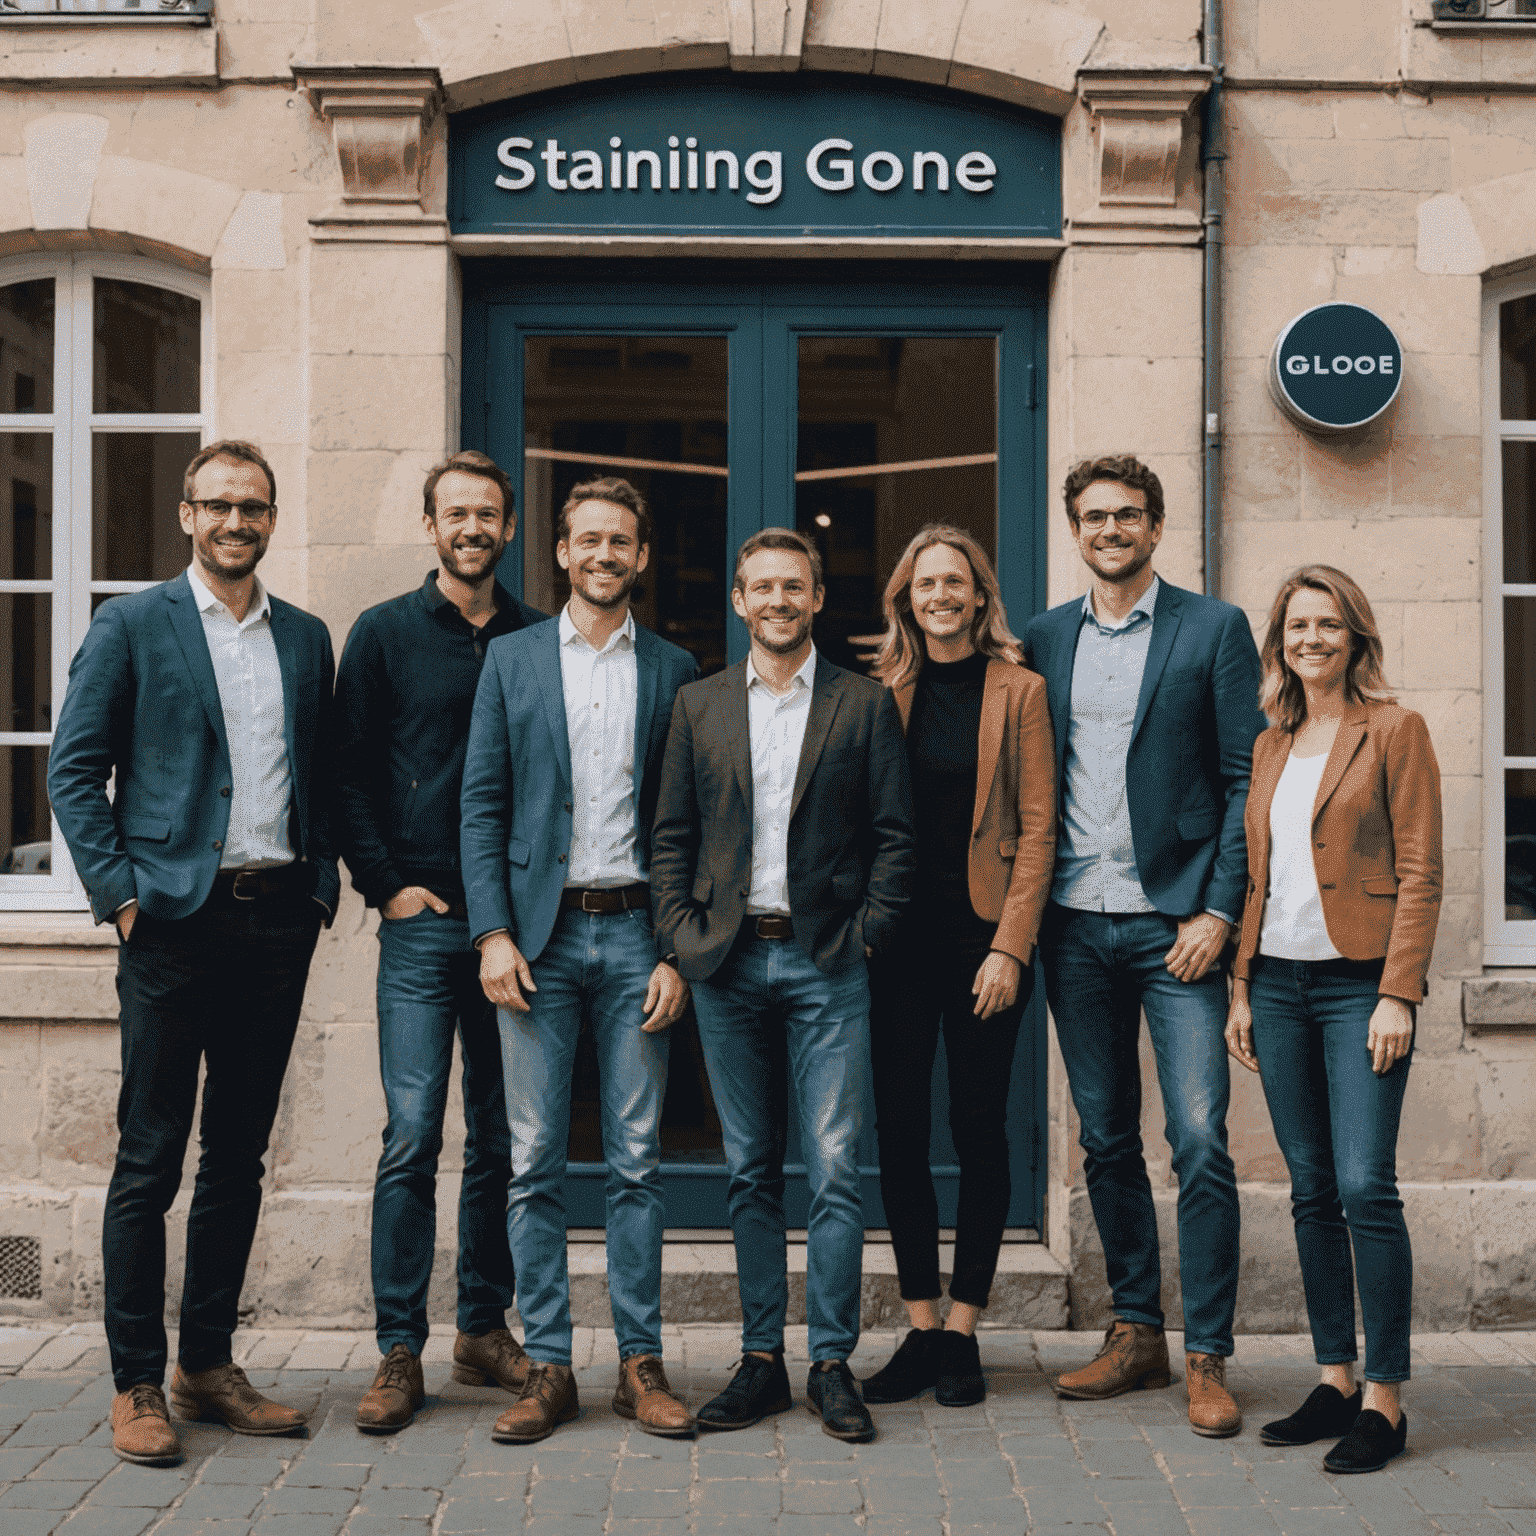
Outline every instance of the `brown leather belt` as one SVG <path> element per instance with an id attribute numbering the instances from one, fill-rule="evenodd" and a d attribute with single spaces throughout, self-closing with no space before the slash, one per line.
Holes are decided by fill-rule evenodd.
<path id="1" fill-rule="evenodd" d="M 610 915 L 632 910 L 648 909 L 650 902 L 649 886 L 645 883 L 636 883 L 625 886 L 608 888 L 566 888 L 561 892 L 561 910 L 577 910 L 594 915 Z"/>
<path id="2" fill-rule="evenodd" d="M 794 939 L 792 919 L 787 916 L 775 914 L 747 915 L 742 925 L 745 936 L 778 941 Z"/>
<path id="3" fill-rule="evenodd" d="M 264 897 L 307 894 L 313 886 L 313 869 L 304 861 L 295 861 L 289 864 L 264 868 L 219 870 L 215 876 L 212 894 L 244 901 Z"/>

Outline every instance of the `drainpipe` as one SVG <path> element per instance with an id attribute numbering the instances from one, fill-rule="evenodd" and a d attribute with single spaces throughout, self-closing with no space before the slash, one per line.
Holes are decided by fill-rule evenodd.
<path id="1" fill-rule="evenodd" d="M 1205 593 L 1218 598 L 1221 590 L 1222 432 L 1220 416 L 1222 401 L 1222 275 L 1225 145 L 1222 115 L 1223 62 L 1221 0 L 1204 0 L 1202 60 L 1212 69 L 1211 82 L 1203 106 L 1201 159 L 1203 174 L 1204 277 L 1203 286 L 1203 556 Z"/>

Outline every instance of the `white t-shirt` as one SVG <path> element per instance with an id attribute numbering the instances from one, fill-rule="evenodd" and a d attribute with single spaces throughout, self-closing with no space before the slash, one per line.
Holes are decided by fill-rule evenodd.
<path id="1" fill-rule="evenodd" d="M 1341 953 L 1330 941 L 1324 917 L 1311 844 L 1313 812 L 1328 753 L 1302 757 L 1290 754 L 1270 804 L 1270 852 L 1268 882 L 1258 951 L 1266 956 L 1293 960 L 1318 961 L 1342 958 Z"/>

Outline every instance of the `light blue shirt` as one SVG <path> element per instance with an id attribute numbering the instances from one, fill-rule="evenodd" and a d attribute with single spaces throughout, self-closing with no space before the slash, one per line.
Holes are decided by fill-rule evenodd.
<path id="1" fill-rule="evenodd" d="M 1157 576 L 1123 621 L 1115 625 L 1097 617 L 1090 594 L 1085 595 L 1072 676 L 1070 717 L 1064 763 L 1063 823 L 1058 845 L 1051 899 L 1066 907 L 1097 912 L 1144 913 L 1156 910 L 1144 893 L 1137 872 L 1127 789 L 1126 767 L 1140 689 L 1149 650 L 1160 580 Z"/>

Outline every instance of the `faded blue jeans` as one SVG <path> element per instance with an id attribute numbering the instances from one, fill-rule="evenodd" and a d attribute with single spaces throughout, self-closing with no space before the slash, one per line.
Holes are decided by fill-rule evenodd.
<path id="1" fill-rule="evenodd" d="M 435 1250 L 437 1163 L 441 1151 L 455 1031 L 461 1043 L 465 1142 L 458 1215 L 457 1326 L 466 1333 L 480 1334 L 506 1326 L 505 1315 L 513 1301 L 513 1271 L 505 1233 L 506 1188 L 510 1163 L 499 1042 L 493 1009 L 480 988 L 478 954 L 471 945 L 466 920 L 425 909 L 410 918 L 380 921 L 377 993 L 381 1077 L 388 1113 L 373 1200 L 371 1265 L 380 1353 L 401 1342 L 419 1356 L 428 1336 L 426 1303 Z"/>
<path id="2" fill-rule="evenodd" d="M 1412 1253 L 1396 1182 L 1395 1152 L 1412 1051 L 1379 1077 L 1372 1071 L 1367 1043 L 1370 1018 L 1379 1000 L 1380 962 L 1304 962 L 1258 956 L 1250 985 L 1254 1045 L 1276 1136 L 1291 1175 L 1295 1235 L 1316 1358 L 1319 1364 L 1340 1364 L 1357 1359 L 1354 1300 L 1357 1270 L 1366 1344 L 1365 1379 L 1385 1384 L 1409 1379 Z"/>
<path id="3" fill-rule="evenodd" d="M 784 1165 L 785 1127 L 773 1108 L 774 1035 L 781 1033 L 787 1046 L 789 1090 L 797 1107 L 809 1189 L 807 1301 L 811 1361 L 848 1360 L 858 1341 L 864 1228 L 857 1156 L 869 1070 L 869 985 L 865 962 L 829 975 L 820 971 L 796 940 L 739 939 L 715 975 L 692 986 L 699 1034 L 722 1131 L 729 1176 L 728 1194 L 743 1315 L 742 1351 L 773 1351 L 783 1346 L 788 1295 Z"/>
<path id="4" fill-rule="evenodd" d="M 1232 1331 L 1239 1262 L 1239 1206 L 1234 1167 L 1228 1151 L 1226 1123 L 1230 1084 L 1224 1032 L 1229 1000 L 1225 972 L 1219 964 L 1189 985 L 1169 974 L 1163 959 L 1176 938 L 1176 921 L 1159 913 L 1113 914 L 1067 909 L 1052 901 L 1047 908 L 1039 940 L 1048 997 L 1080 1125 L 1087 1188 L 1103 1248 L 1116 1318 L 1162 1327 L 1159 1237 L 1141 1135 L 1140 1019 L 1144 1010 L 1166 1117 L 1166 1134 L 1179 1187 L 1177 1212 L 1186 1351 L 1231 1356 Z"/>
<path id="5" fill-rule="evenodd" d="M 604 915 L 563 911 L 544 950 L 530 965 L 537 990 L 528 996 L 530 1013 L 498 1009 L 512 1146 L 512 1178 L 506 1228 L 517 1272 L 518 1302 L 528 1355 L 537 1362 L 570 1365 L 572 1340 L 564 1185 L 570 1128 L 572 1072 L 583 1017 L 589 1020 L 596 1045 L 601 1097 L 601 1128 L 606 1165 L 606 1243 L 609 1296 L 620 1357 L 662 1353 L 660 1290 L 665 1207 L 660 1174 L 660 1123 L 667 1078 L 670 1034 L 643 1032 L 645 994 L 657 960 L 650 914 L 644 909 Z"/>

